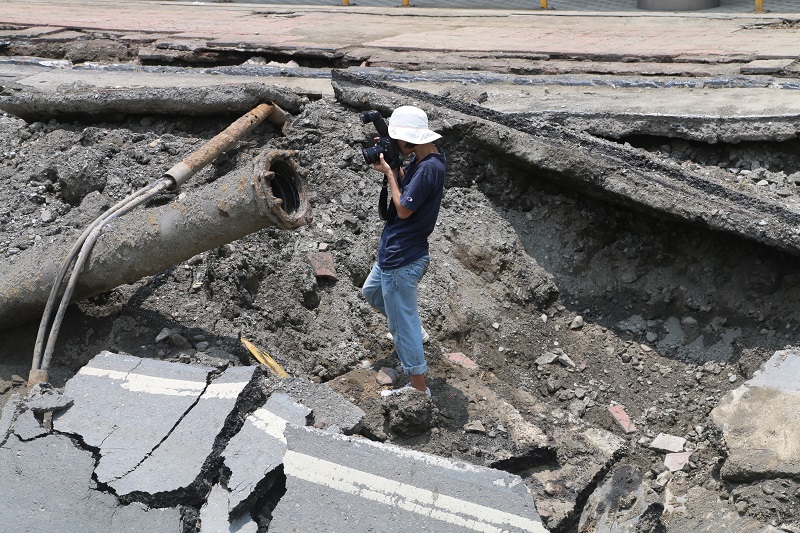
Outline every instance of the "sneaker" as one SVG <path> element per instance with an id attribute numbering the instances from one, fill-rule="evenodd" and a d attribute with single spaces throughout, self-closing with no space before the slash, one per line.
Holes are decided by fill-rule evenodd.
<path id="1" fill-rule="evenodd" d="M 396 389 L 386 390 L 381 391 L 381 396 L 386 397 L 397 394 L 401 394 L 405 393 L 418 390 L 412 387 L 411 383 L 408 383 L 404 386 Z M 431 393 L 430 388 L 426 387 L 425 393 L 430 399 Z"/>
<path id="2" fill-rule="evenodd" d="M 430 337 L 427 331 L 422 328 L 421 327 L 422 337 L 422 343 L 425 344 L 430 340 Z M 386 337 L 388 340 L 393 341 L 393 335 L 389 332 L 387 332 Z"/>

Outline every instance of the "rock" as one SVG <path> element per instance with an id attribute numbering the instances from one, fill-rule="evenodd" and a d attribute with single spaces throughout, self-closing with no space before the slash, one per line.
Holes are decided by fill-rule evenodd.
<path id="1" fill-rule="evenodd" d="M 465 424 L 463 428 L 465 432 L 470 433 L 476 433 L 485 434 L 486 432 L 485 426 L 483 424 L 480 420 L 474 420 Z"/>
<path id="2" fill-rule="evenodd" d="M 578 315 L 571 322 L 569 326 L 571 330 L 580 330 L 584 325 L 584 320 L 582 316 Z"/>
<path id="3" fill-rule="evenodd" d="M 655 439 L 651 442 L 649 448 L 665 452 L 683 452 L 686 439 L 681 437 L 660 433 L 659 433 Z"/>
<path id="4" fill-rule="evenodd" d="M 693 452 L 687 451 L 688 452 L 668 453 L 665 458 L 664 461 L 665 466 L 669 469 L 670 472 L 674 472 L 683 469 L 689 462 L 691 456 Z"/>
<path id="5" fill-rule="evenodd" d="M 158 343 L 164 342 L 170 339 L 171 334 L 171 330 L 168 328 L 163 328 L 160 333 L 156 336 L 155 342 Z"/>
<path id="6" fill-rule="evenodd" d="M 384 385 L 393 385 L 396 381 L 398 377 L 398 372 L 394 368 L 384 367 L 376 374 L 376 380 L 379 384 Z"/>
<path id="7" fill-rule="evenodd" d="M 26 403 L 27 407 L 35 413 L 43 413 L 49 411 L 57 411 L 65 409 L 71 406 L 75 400 L 62 394 L 50 385 L 45 383 L 39 383 L 30 389 Z"/>
<path id="8" fill-rule="evenodd" d="M 181 349 L 188 349 L 193 348 L 191 344 L 186 338 L 179 334 L 171 331 L 169 338 L 169 343 L 176 348 Z"/>
<path id="9" fill-rule="evenodd" d="M 384 398 L 383 405 L 385 418 L 390 431 L 400 436 L 413 436 L 422 434 L 431 429 L 433 421 L 432 401 L 426 394 L 409 389 L 409 393 L 394 394 Z"/>
<path id="10" fill-rule="evenodd" d="M 563 365 L 568 368 L 576 368 L 576 364 L 571 360 L 571 358 L 562 352 L 563 353 L 559 353 L 558 357 L 558 361 Z"/>
<path id="11" fill-rule="evenodd" d="M 551 352 L 546 352 L 545 354 L 539 357 L 535 360 L 535 364 L 542 366 L 553 363 L 559 359 L 559 354 Z"/>
<path id="12" fill-rule="evenodd" d="M 723 397 L 710 414 L 714 424 L 721 429 L 729 450 L 729 455 L 721 470 L 721 477 L 731 481 L 749 481 L 766 477 L 788 477 L 800 479 L 800 450 L 795 443 L 800 442 L 800 411 L 796 408 L 800 398 L 800 349 L 777 351 L 750 379 Z"/>

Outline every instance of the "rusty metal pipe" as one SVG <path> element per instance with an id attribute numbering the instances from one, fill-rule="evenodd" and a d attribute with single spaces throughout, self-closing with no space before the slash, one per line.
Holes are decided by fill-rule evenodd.
<path id="1" fill-rule="evenodd" d="M 86 264 L 77 281 L 72 301 L 106 292 L 120 285 L 133 282 L 185 261 L 198 254 L 236 240 L 264 228 L 294 229 L 309 223 L 312 217 L 305 171 L 296 166 L 292 151 L 263 151 L 254 161 L 205 186 L 185 192 L 173 202 L 163 206 L 134 211 L 110 223 L 99 237 Z M 62 241 L 45 247 L 33 247 L 18 255 L 12 263 L 0 262 L 0 271 L 5 272 L 0 282 L 0 330 L 9 328 L 37 317 L 45 307 L 53 280 L 71 246 L 71 241 Z"/>
<path id="2" fill-rule="evenodd" d="M 238 119 L 227 128 L 179 163 L 165 172 L 165 176 L 170 177 L 178 188 L 192 176 L 220 155 L 228 150 L 242 137 L 251 131 L 267 118 L 276 125 L 282 125 L 285 121 L 285 113 L 276 106 L 267 104 L 261 104 Z"/>

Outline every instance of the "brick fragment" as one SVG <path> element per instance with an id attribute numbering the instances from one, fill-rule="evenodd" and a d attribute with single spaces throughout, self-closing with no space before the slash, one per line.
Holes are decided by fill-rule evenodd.
<path id="1" fill-rule="evenodd" d="M 460 365 L 465 368 L 472 370 L 479 368 L 479 367 L 475 362 L 468 358 L 465 354 L 459 352 L 449 353 L 448 360 Z"/>
<path id="2" fill-rule="evenodd" d="M 617 423 L 623 431 L 627 434 L 632 433 L 636 431 L 636 427 L 629 417 L 622 406 L 618 405 L 613 406 L 609 407 L 609 411 Z"/>

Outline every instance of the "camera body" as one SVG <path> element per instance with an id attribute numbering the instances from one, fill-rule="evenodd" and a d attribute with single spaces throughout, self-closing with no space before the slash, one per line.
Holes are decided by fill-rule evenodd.
<path id="1" fill-rule="evenodd" d="M 374 147 L 362 149 L 362 154 L 367 164 L 375 164 L 380 162 L 380 154 L 384 154 L 384 159 L 392 169 L 400 168 L 402 161 L 401 155 L 396 141 L 389 136 L 388 128 L 379 111 L 375 110 L 360 112 L 359 116 L 363 125 L 372 122 L 378 132 L 379 137 Z"/>

